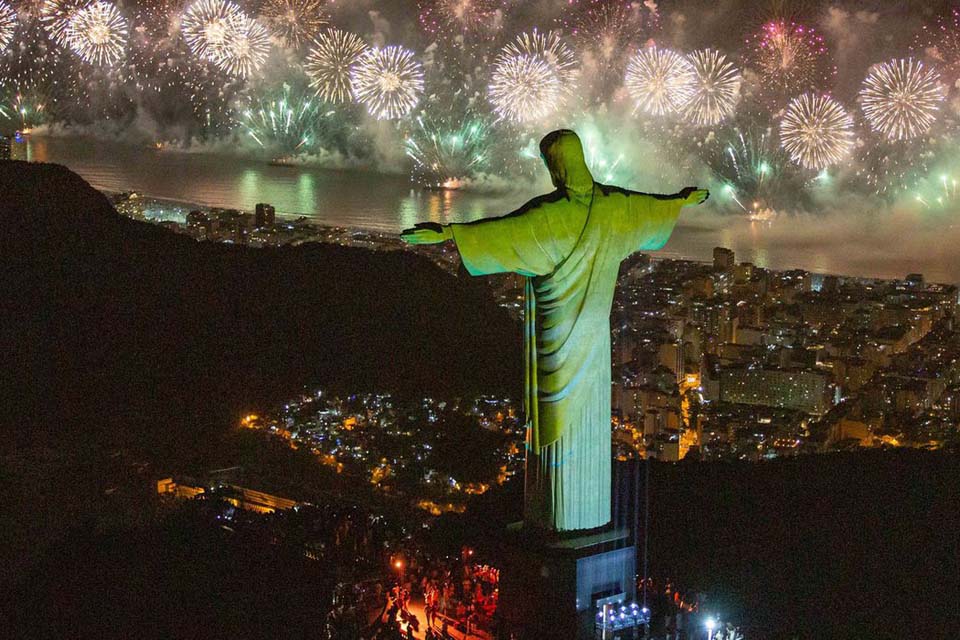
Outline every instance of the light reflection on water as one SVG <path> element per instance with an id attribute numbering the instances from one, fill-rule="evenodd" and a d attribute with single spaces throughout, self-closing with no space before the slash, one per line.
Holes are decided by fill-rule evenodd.
<path id="1" fill-rule="evenodd" d="M 522 203 L 526 196 L 492 195 L 446 191 L 426 191 L 416 188 L 406 177 L 354 170 L 326 170 L 308 166 L 275 166 L 256 159 L 222 155 L 165 150 L 90 139 L 32 136 L 15 152 L 30 160 L 62 163 L 75 171 L 98 189 L 115 192 L 132 191 L 158 198 L 219 207 L 252 210 L 258 202 L 272 203 L 280 214 L 309 217 L 333 226 L 355 227 L 386 232 L 396 232 L 419 221 L 431 220 L 436 222 L 467 221 L 480 217 L 505 213 Z"/>
<path id="2" fill-rule="evenodd" d="M 133 191 L 161 199 L 251 211 L 259 201 L 274 204 L 278 213 L 311 218 L 322 224 L 394 233 L 422 221 L 461 222 L 508 213 L 536 194 L 532 186 L 519 187 L 515 193 L 487 194 L 462 191 L 432 191 L 415 188 L 406 177 L 353 170 L 328 170 L 307 166 L 274 166 L 252 158 L 157 149 L 101 140 L 33 136 L 13 150 L 20 158 L 65 164 L 100 190 L 116 192 Z M 722 215 L 708 207 L 685 210 L 677 229 L 660 255 L 710 261 L 714 246 L 726 246 L 736 251 L 737 259 L 772 268 L 800 268 L 820 272 L 899 278 L 910 272 L 923 272 L 930 281 L 960 282 L 960 227 L 948 224 L 950 213 L 940 219 L 842 211 L 798 218 L 788 215 L 760 224 L 739 216 Z"/>

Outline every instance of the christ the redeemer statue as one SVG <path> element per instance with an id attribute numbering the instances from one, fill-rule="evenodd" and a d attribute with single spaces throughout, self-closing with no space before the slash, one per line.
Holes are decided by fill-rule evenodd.
<path id="1" fill-rule="evenodd" d="M 557 130 L 544 137 L 539 146 L 556 190 L 534 199 L 508 215 L 462 224 L 423 223 L 401 233 L 408 243 L 425 244 L 454 240 L 467 270 L 472 276 L 509 272 L 525 275 L 525 408 L 527 423 L 527 444 L 524 522 L 538 528 L 557 531 L 589 529 L 607 525 L 611 517 L 611 352 L 609 319 L 620 262 L 635 251 L 659 249 L 667 242 L 682 206 L 704 202 L 709 193 L 691 186 L 673 195 L 652 195 L 596 183 L 585 162 L 581 142 L 572 130 Z"/>

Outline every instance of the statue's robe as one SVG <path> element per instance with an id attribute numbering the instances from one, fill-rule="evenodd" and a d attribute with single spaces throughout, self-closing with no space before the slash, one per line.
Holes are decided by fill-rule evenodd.
<path id="1" fill-rule="evenodd" d="M 525 522 L 558 531 L 599 527 L 610 522 L 611 460 L 611 354 L 609 319 L 620 262 L 636 250 L 657 250 L 666 243 L 684 201 L 678 196 L 655 196 L 595 183 L 584 161 L 579 141 L 571 132 L 572 140 L 558 137 L 543 155 L 558 191 L 533 200 L 507 216 L 450 226 L 464 265 L 471 275 L 513 272 L 526 276 L 525 319 L 527 450 L 525 504 Z"/>

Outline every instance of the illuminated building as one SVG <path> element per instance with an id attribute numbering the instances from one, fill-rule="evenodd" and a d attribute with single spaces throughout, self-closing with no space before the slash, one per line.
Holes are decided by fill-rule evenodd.
<path id="1" fill-rule="evenodd" d="M 721 247 L 715 247 L 713 250 L 713 265 L 715 270 L 722 271 L 728 271 L 733 269 L 735 265 L 735 255 L 733 251 L 727 248 Z"/>
<path id="2" fill-rule="evenodd" d="M 704 386 L 713 397 L 707 399 L 734 403 L 793 409 L 812 414 L 822 415 L 829 409 L 831 388 L 828 375 L 818 371 L 740 367 L 719 368 L 717 384 Z"/>
<path id="3" fill-rule="evenodd" d="M 258 229 L 275 225 L 275 209 L 272 205 L 264 203 L 257 203 L 255 209 L 255 214 L 254 227 Z"/>
<path id="4" fill-rule="evenodd" d="M 191 499 L 203 494 L 215 493 L 223 497 L 225 501 L 239 508 L 260 513 L 270 513 L 292 509 L 301 504 L 296 501 L 260 491 L 236 485 L 218 482 L 210 482 L 205 485 L 186 479 L 178 483 L 172 476 L 157 481 L 157 494 L 183 499 Z"/>

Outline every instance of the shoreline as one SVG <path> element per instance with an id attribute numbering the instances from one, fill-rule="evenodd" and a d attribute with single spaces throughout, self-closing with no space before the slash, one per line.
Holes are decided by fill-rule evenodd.
<path id="1" fill-rule="evenodd" d="M 310 231 L 318 236 L 311 241 L 322 242 L 336 242 L 348 245 L 377 244 L 373 248 L 384 250 L 413 250 L 433 254 L 436 250 L 423 251 L 423 247 L 415 248 L 405 244 L 399 238 L 399 234 L 391 234 L 359 226 L 350 227 L 324 224 L 312 216 L 276 211 L 277 226 L 295 227 Z M 97 189 L 107 198 L 120 214 L 154 224 L 175 223 L 182 228 L 186 227 L 186 220 L 159 219 L 147 216 L 143 217 L 129 215 L 116 207 L 129 199 L 134 199 L 186 212 L 199 211 L 207 215 L 228 212 L 236 212 L 249 215 L 254 212 L 247 210 L 221 207 L 194 201 L 190 202 L 127 191 L 119 192 Z M 880 282 L 903 281 L 907 274 L 899 278 L 872 276 L 816 271 L 800 266 L 763 267 L 773 272 L 803 271 L 820 278 L 830 277 L 863 282 Z M 706 265 L 713 261 L 671 252 L 660 252 L 649 255 L 651 260 L 656 262 L 673 260 Z M 952 282 L 931 282 L 935 284 L 952 285 Z M 440 250 L 440 254 L 448 254 L 452 252 Z"/>

